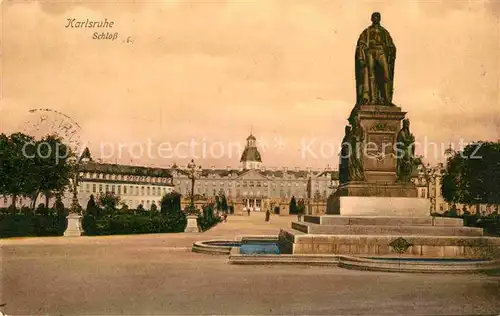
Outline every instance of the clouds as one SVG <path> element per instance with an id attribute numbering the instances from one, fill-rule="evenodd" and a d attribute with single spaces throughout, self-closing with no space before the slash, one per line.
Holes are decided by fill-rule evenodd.
<path id="1" fill-rule="evenodd" d="M 351 1 L 228 1 L 211 2 L 189 1 L 139 2 L 135 4 L 85 3 L 80 4 L 39 2 L 9 5 L 4 12 L 4 97 L 3 108 L 15 113 L 16 121 L 27 108 L 52 107 L 68 114 L 80 122 L 86 138 L 94 142 L 152 138 L 180 140 L 189 135 L 224 141 L 239 139 L 244 141 L 252 124 L 256 133 L 269 138 L 277 132 L 289 140 L 289 147 L 279 152 L 268 151 L 263 159 L 268 166 L 305 164 L 297 152 L 301 137 L 315 137 L 326 140 L 342 139 L 344 126 L 355 98 L 353 64 L 354 45 L 359 34 L 369 23 L 370 13 L 374 10 L 382 11 L 382 23 L 391 33 L 399 50 L 396 64 L 395 101 L 408 112 L 415 136 L 428 135 L 437 141 L 451 141 L 458 136 L 456 121 L 460 120 L 461 133 L 468 137 L 497 139 L 498 122 L 491 118 L 498 115 L 498 21 L 492 13 L 492 3 L 392 1 L 362 4 Z M 121 38 L 115 42 L 91 40 L 93 30 L 65 29 L 66 18 L 113 20 Z M 334 157 L 305 162 L 318 167 L 337 164 Z M 224 166 L 238 162 L 234 159 L 214 159 L 205 163 Z M 17 123 L 10 119 L 4 129 L 14 129 Z M 134 43 L 123 43 L 130 36 Z"/>

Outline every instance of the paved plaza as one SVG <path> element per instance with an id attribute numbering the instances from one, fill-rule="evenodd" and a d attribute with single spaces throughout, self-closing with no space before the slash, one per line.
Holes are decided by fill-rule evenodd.
<path id="1" fill-rule="evenodd" d="M 227 264 L 227 257 L 191 253 L 190 248 L 193 241 L 217 238 L 232 239 L 245 235 L 277 234 L 280 228 L 288 227 L 295 217 L 272 217 L 270 223 L 265 223 L 263 213 L 250 216 L 230 216 L 227 223 L 222 223 L 205 233 L 63 238 L 26 238 L 2 240 L 2 275 L 0 304 L 6 304 L 2 310 L 9 315 L 69 315 L 88 315 L 245 314 L 285 314 L 334 315 L 339 314 L 390 315 L 443 315 L 500 314 L 500 277 L 479 275 L 443 275 L 409 274 L 354 271 L 336 267 L 280 266 L 240 266 Z"/>

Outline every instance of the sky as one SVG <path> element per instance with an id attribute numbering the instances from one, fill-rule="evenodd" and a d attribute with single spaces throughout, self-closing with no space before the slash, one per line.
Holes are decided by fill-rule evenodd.
<path id="1" fill-rule="evenodd" d="M 394 102 L 406 112 L 417 142 L 417 150 L 430 164 L 442 161 L 442 152 L 451 142 L 456 149 L 463 142 L 500 139 L 500 53 L 500 1 L 438 1 L 350 1 L 255 0 L 181 1 L 28 1 L 4 0 L 2 4 L 2 96 L 0 108 L 0 133 L 23 131 L 36 135 L 45 129 L 53 131 L 56 127 L 35 128 L 41 114 L 29 109 L 51 109 L 46 121 L 58 121 L 65 114 L 80 126 L 72 140 L 79 139 L 79 146 L 88 145 L 94 157 L 106 162 L 167 167 L 173 163 L 184 165 L 192 158 L 205 167 L 237 167 L 246 138 L 251 132 L 257 138 L 264 165 L 269 167 L 334 168 L 338 165 L 338 153 L 348 116 L 355 102 L 354 53 L 358 35 L 369 25 L 371 12 L 378 11 L 382 14 L 382 24 L 390 33 L 397 48 Z M 68 20 L 113 21 L 113 27 L 104 29 L 66 27 Z M 93 39 L 94 32 L 117 34 L 116 40 Z"/>

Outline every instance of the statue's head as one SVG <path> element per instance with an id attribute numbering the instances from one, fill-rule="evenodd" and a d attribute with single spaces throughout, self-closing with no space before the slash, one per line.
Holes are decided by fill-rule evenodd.
<path id="1" fill-rule="evenodd" d="M 409 128 L 410 123 L 409 119 L 404 119 L 403 122 L 403 128 Z"/>
<path id="2" fill-rule="evenodd" d="M 378 12 L 373 12 L 371 16 L 371 20 L 373 24 L 378 24 L 376 25 L 380 24 L 381 18 L 381 14 Z"/>

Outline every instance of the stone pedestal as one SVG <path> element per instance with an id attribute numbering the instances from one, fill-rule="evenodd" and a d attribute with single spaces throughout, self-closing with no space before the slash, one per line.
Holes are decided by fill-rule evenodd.
<path id="1" fill-rule="evenodd" d="M 64 233 L 65 238 L 66 237 L 72 237 L 81 236 L 83 232 L 81 225 L 81 218 L 83 217 L 77 214 L 68 214 L 67 219 L 68 223 L 67 228 Z"/>
<path id="2" fill-rule="evenodd" d="M 360 158 L 364 172 L 364 181 L 354 181 L 347 175 L 343 177 L 345 180 L 328 202 L 326 214 L 381 216 L 428 216 L 430 206 L 427 201 L 418 198 L 418 190 L 412 182 L 397 182 L 397 154 L 396 145 L 398 133 L 401 129 L 401 122 L 407 113 L 396 106 L 362 105 L 355 106 L 349 117 L 351 124 L 357 121 L 364 139 L 361 145 L 362 151 Z M 348 158 L 343 158 L 345 162 L 344 166 L 348 165 Z"/>
<path id="3" fill-rule="evenodd" d="M 373 183 L 396 183 L 396 168 L 395 145 L 398 133 L 401 128 L 401 121 L 405 118 L 406 112 L 403 112 L 400 107 L 394 106 L 368 105 L 362 105 L 354 108 L 350 116 L 358 116 L 361 127 L 364 132 L 365 151 L 362 158 L 366 182 Z"/>
<path id="4" fill-rule="evenodd" d="M 423 217 L 430 216 L 430 200 L 422 198 L 394 197 L 383 197 L 351 196 L 342 196 L 334 200 L 335 204 L 333 208 L 339 214 L 346 216 L 385 216 L 418 217 Z"/>
<path id="5" fill-rule="evenodd" d="M 198 217 L 194 215 L 191 215 L 187 216 L 187 224 L 184 232 L 189 233 L 195 233 L 200 232 L 199 225 L 198 227 L 197 219 Z"/>

